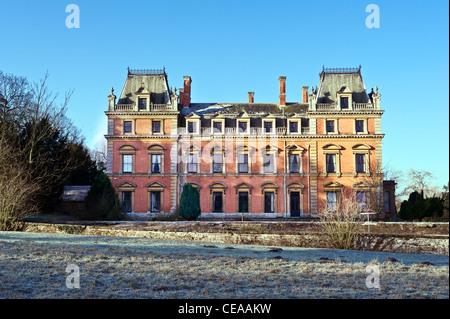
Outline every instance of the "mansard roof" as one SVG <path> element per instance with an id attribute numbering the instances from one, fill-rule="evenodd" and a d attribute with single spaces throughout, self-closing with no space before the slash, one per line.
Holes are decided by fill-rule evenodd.
<path id="1" fill-rule="evenodd" d="M 282 108 L 276 103 L 191 103 L 190 107 L 184 109 L 180 112 L 185 116 L 193 112 L 202 116 L 207 115 L 213 116 L 214 115 L 221 115 L 237 117 L 246 113 L 249 117 L 254 116 L 261 116 L 270 114 L 275 116 L 284 114 Z M 286 107 L 283 108 L 286 113 L 306 113 L 308 109 L 308 103 L 286 103 Z"/>
<path id="2" fill-rule="evenodd" d="M 167 75 L 164 70 L 134 70 L 128 69 L 128 74 L 119 98 L 117 104 L 131 104 L 136 102 L 136 94 L 140 92 L 150 92 L 150 100 L 155 104 L 166 104 L 170 102 L 170 92 L 167 79 Z"/>
<path id="3" fill-rule="evenodd" d="M 361 75 L 361 67 L 357 68 L 324 68 L 320 74 L 320 79 L 317 91 L 318 97 L 318 103 L 332 103 L 336 102 L 336 93 L 352 92 L 352 100 L 356 103 L 369 103 L 369 98 L 367 94 L 365 85 Z"/>

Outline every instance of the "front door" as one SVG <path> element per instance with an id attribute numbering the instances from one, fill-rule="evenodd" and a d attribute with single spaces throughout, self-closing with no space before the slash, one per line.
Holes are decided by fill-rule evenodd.
<path id="1" fill-rule="evenodd" d="M 290 205 L 291 217 L 300 217 L 300 193 L 298 192 L 290 192 Z"/>
<path id="2" fill-rule="evenodd" d="M 132 192 L 128 191 L 123 191 L 122 194 L 122 208 L 123 212 L 131 212 L 132 210 L 131 200 L 132 198 Z"/>
<path id="3" fill-rule="evenodd" d="M 222 192 L 213 192 L 213 212 L 223 212 L 223 203 Z"/>

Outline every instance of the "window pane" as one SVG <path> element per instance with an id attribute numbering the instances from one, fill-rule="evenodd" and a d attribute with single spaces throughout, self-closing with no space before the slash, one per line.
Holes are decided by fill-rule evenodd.
<path id="1" fill-rule="evenodd" d="M 153 121 L 152 124 L 153 122 L 152 126 L 154 127 L 152 127 L 153 133 L 160 133 L 161 131 L 161 122 L 159 121 Z"/>
<path id="2" fill-rule="evenodd" d="M 265 212 L 274 212 L 274 193 L 272 192 L 265 192 L 264 195 L 264 206 Z"/>
<path id="3" fill-rule="evenodd" d="M 222 133 L 222 123 L 220 122 L 213 122 L 213 132 L 218 133 Z"/>
<path id="4" fill-rule="evenodd" d="M 161 192 L 157 191 L 152 191 L 151 194 L 151 212 L 159 212 L 161 209 L 161 201 L 160 203 L 161 197 Z"/>
<path id="5" fill-rule="evenodd" d="M 350 106 L 348 105 L 349 103 L 349 98 L 347 97 L 341 97 L 340 99 L 341 103 L 341 107 L 342 109 L 346 109 Z"/>
<path id="6" fill-rule="evenodd" d="M 147 105 L 147 99 L 145 98 L 139 98 L 138 101 L 138 108 L 141 109 L 146 109 Z"/>
<path id="7" fill-rule="evenodd" d="M 248 212 L 248 192 L 239 192 L 239 212 Z"/>
<path id="8" fill-rule="evenodd" d="M 122 191 L 122 211 L 125 212 L 131 212 L 131 204 L 132 192 L 128 191 L 124 191 L 123 193 Z"/>
<path id="9" fill-rule="evenodd" d="M 356 120 L 356 132 L 364 132 L 364 121 L 362 120 Z"/>
<path id="10" fill-rule="evenodd" d="M 152 157 L 151 161 L 152 167 L 152 173 L 160 173 L 161 171 L 161 155 L 157 154 L 153 154 Z"/>
<path id="11" fill-rule="evenodd" d="M 214 154 L 213 157 L 213 172 L 216 173 L 222 173 L 223 163 L 222 158 L 222 154 Z"/>
<path id="12" fill-rule="evenodd" d="M 222 192 L 213 192 L 213 212 L 223 212 L 223 207 Z"/>
<path id="13" fill-rule="evenodd" d="M 273 123 L 271 122 L 264 122 L 264 128 L 266 133 L 268 133 L 272 132 L 272 127 Z"/>
<path id="14" fill-rule="evenodd" d="M 195 154 L 189 154 L 187 167 L 187 171 L 190 173 L 196 173 L 197 171 L 197 155 Z"/>
<path id="15" fill-rule="evenodd" d="M 290 172 L 293 173 L 299 173 L 299 167 L 300 169 L 299 162 L 299 155 L 297 154 L 291 154 L 289 158 L 290 162 Z"/>
<path id="16" fill-rule="evenodd" d="M 326 154 L 326 172 L 329 173 L 335 173 L 336 171 L 335 163 L 336 157 L 336 155 L 334 154 Z"/>
<path id="17" fill-rule="evenodd" d="M 327 207 L 329 211 L 335 211 L 336 209 L 337 199 L 336 192 L 327 192 Z"/>
<path id="18" fill-rule="evenodd" d="M 193 122 L 188 122 L 188 132 L 191 133 L 195 133 L 195 128 L 196 130 L 195 126 L 195 123 Z"/>
<path id="19" fill-rule="evenodd" d="M 242 133 L 246 133 L 247 131 L 247 122 L 239 121 L 238 124 L 239 128 L 239 132 Z"/>
<path id="20" fill-rule="evenodd" d="M 131 173 L 132 171 L 132 156 L 134 155 L 122 155 L 122 165 L 123 163 L 122 172 L 125 173 Z"/>
<path id="21" fill-rule="evenodd" d="M 132 131 L 132 122 L 130 121 L 124 121 L 124 133 L 131 133 Z"/>
<path id="22" fill-rule="evenodd" d="M 334 121 L 326 121 L 326 132 L 328 133 L 336 131 L 334 129 Z"/>
<path id="23" fill-rule="evenodd" d="M 274 171 L 274 165 L 273 154 L 265 154 L 263 158 L 264 158 L 264 164 L 263 162 L 264 168 L 264 173 L 273 173 Z"/>
<path id="24" fill-rule="evenodd" d="M 365 171 L 365 154 L 357 154 L 355 156 L 357 157 L 355 158 L 356 164 L 356 172 L 359 173 L 364 173 Z"/>
<path id="25" fill-rule="evenodd" d="M 358 192 L 357 195 L 357 199 L 358 205 L 361 210 L 365 210 L 367 206 L 366 195 L 366 193 L 364 192 Z"/>
<path id="26" fill-rule="evenodd" d="M 239 154 L 238 157 L 238 169 L 239 173 L 248 173 L 248 154 Z"/>
<path id="27" fill-rule="evenodd" d="M 298 122 L 290 122 L 290 132 L 293 133 L 297 133 L 298 131 Z"/>

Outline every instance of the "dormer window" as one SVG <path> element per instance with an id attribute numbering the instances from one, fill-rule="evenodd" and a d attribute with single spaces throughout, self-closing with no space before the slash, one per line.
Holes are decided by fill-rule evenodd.
<path id="1" fill-rule="evenodd" d="M 340 101 L 341 109 L 348 109 L 349 107 L 349 98 L 347 97 L 340 97 Z"/>
<path id="2" fill-rule="evenodd" d="M 146 110 L 147 108 L 147 98 L 138 98 L 138 109 L 141 110 Z"/>
<path id="3" fill-rule="evenodd" d="M 195 124 L 197 123 L 193 122 L 189 122 L 187 123 L 188 129 L 188 133 L 192 134 L 195 133 L 196 133 L 196 126 Z"/>
<path id="4" fill-rule="evenodd" d="M 212 120 L 212 133 L 215 134 L 223 134 L 224 132 L 225 121 L 223 119 L 221 120 Z"/>

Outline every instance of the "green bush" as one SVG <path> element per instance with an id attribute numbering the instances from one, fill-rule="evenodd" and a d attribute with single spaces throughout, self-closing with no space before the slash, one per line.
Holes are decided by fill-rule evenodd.
<path id="1" fill-rule="evenodd" d="M 86 198 L 86 206 L 88 210 L 87 215 L 82 217 L 83 219 L 94 220 L 116 220 L 120 219 L 121 207 L 119 200 L 110 180 L 105 173 L 101 172 L 94 181 Z"/>
<path id="2" fill-rule="evenodd" d="M 187 220 L 195 220 L 201 213 L 200 202 L 200 198 L 198 190 L 189 183 L 184 183 L 183 189 L 180 200 L 179 207 L 179 215 L 183 218 Z"/>
<path id="3" fill-rule="evenodd" d="M 407 201 L 402 201 L 399 213 L 399 217 L 404 220 L 410 220 L 408 221 L 419 220 L 431 220 L 438 219 L 443 217 L 444 209 L 443 200 L 437 197 L 424 198 L 423 193 L 419 193 L 415 191 L 411 193 Z"/>

